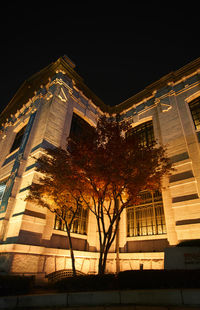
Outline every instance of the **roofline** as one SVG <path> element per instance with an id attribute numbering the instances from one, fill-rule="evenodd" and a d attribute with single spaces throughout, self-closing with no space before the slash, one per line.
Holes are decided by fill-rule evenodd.
<path id="1" fill-rule="evenodd" d="M 178 82 L 195 72 L 199 69 L 200 71 L 200 57 L 187 64 L 179 69 L 175 71 L 173 71 L 163 76 L 163 77 L 149 85 L 141 91 L 122 102 L 114 107 L 115 114 L 116 113 L 120 113 L 124 110 L 129 108 L 133 105 L 153 95 L 154 92 L 170 84 L 173 84 Z"/>
<path id="2" fill-rule="evenodd" d="M 179 69 L 168 74 L 163 76 L 163 77 L 149 85 L 143 90 L 117 105 L 113 107 L 104 104 L 102 100 L 88 88 L 83 79 L 74 69 L 76 65 L 65 55 L 33 75 L 25 81 L 17 91 L 9 103 L 1 113 L 0 116 L 0 124 L 4 123 L 9 116 L 16 113 L 28 100 L 34 96 L 34 92 L 38 90 L 42 84 L 44 85 L 48 83 L 49 79 L 53 77 L 59 69 L 65 71 L 70 78 L 74 80 L 76 85 L 85 95 L 87 97 L 92 100 L 94 104 L 100 108 L 102 112 L 106 112 L 110 114 L 121 113 L 125 110 L 129 109 L 132 106 L 147 98 L 152 97 L 154 92 L 170 84 L 174 84 L 199 70 L 200 70 L 200 57 L 189 63 Z"/>
<path id="3" fill-rule="evenodd" d="M 84 82 L 83 78 L 74 70 L 75 64 L 65 55 L 57 60 L 31 76 L 31 77 L 24 81 L 17 91 L 8 104 L 0 114 L 0 124 L 5 123 L 7 118 L 12 114 L 15 114 L 24 104 L 28 102 L 28 100 L 34 96 L 35 91 L 38 91 L 42 85 L 46 85 L 49 81 L 56 73 L 59 70 L 65 71 L 70 78 L 74 80 L 76 85 L 85 95 L 87 97 L 92 100 L 94 104 L 100 108 L 104 112 L 109 112 L 109 106 L 106 106 L 100 98 L 90 90 Z"/>

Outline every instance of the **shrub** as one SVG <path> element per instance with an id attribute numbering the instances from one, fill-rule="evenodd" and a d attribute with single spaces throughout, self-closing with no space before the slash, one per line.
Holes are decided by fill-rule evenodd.
<path id="1" fill-rule="evenodd" d="M 56 288 L 60 291 L 87 291 L 96 290 L 94 291 L 100 290 L 104 290 L 117 289 L 117 283 L 116 278 L 114 274 L 107 274 L 103 275 L 90 275 L 82 276 L 70 277 L 62 279 L 55 283 L 54 286 Z"/>
<path id="2" fill-rule="evenodd" d="M 108 290 L 112 290 L 141 289 L 162 289 L 185 288 L 200 288 L 200 270 L 136 270 L 130 270 L 121 272 L 117 275 L 112 274 L 98 275 L 89 275 L 65 278 L 59 281 L 54 284 L 54 288 L 55 288 L 62 292 L 69 291 L 91 291 Z"/>
<path id="3" fill-rule="evenodd" d="M 169 288 L 195 288 L 200 287 L 200 270 L 144 270 L 142 271 L 137 270 L 133 271 L 126 271 L 118 273 L 118 283 L 119 289 L 160 289 L 164 288 L 168 289 Z"/>
<path id="4" fill-rule="evenodd" d="M 28 276 L 8 275 L 0 275 L 0 296 L 12 295 L 23 294 L 29 293 L 33 285 L 34 279 L 34 277 L 32 276 Z"/>

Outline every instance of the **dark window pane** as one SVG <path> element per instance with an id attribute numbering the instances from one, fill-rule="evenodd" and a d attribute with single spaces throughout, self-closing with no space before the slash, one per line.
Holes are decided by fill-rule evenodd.
<path id="1" fill-rule="evenodd" d="M 16 135 L 14 141 L 10 150 L 10 154 L 12 152 L 19 147 L 20 147 L 23 137 L 23 136 L 25 132 L 26 126 L 24 126 Z"/>
<path id="2" fill-rule="evenodd" d="M 195 99 L 189 103 L 189 105 L 192 116 L 194 124 L 196 130 L 200 130 L 200 97 L 199 97 Z"/>
<path id="3" fill-rule="evenodd" d="M 76 140 L 79 140 L 82 136 L 87 137 L 87 136 L 93 129 L 93 127 L 83 119 L 76 114 L 74 112 L 72 119 L 71 127 L 70 132 L 70 137 Z"/>
<path id="4" fill-rule="evenodd" d="M 6 184 L 7 180 L 3 181 L 1 181 L 0 184 L 0 202 L 2 200 L 3 196 L 4 193 L 6 188 Z"/>
<path id="5" fill-rule="evenodd" d="M 152 121 L 148 121 L 133 128 L 127 133 L 128 136 L 132 134 L 136 134 L 138 138 L 141 145 L 144 146 L 150 146 L 153 144 L 154 140 L 154 136 L 153 125 Z"/>

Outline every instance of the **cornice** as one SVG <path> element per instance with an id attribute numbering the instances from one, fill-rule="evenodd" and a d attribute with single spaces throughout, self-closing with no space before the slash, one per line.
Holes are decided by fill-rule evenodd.
<path id="1" fill-rule="evenodd" d="M 75 65 L 67 56 L 63 56 L 53 63 L 49 65 L 26 80 L 18 90 L 7 106 L 0 115 L 0 125 L 13 115 L 25 105 L 43 86 L 48 84 L 58 72 L 61 72 L 67 76 L 72 82 L 75 87 L 86 97 L 97 107 L 104 113 L 108 115 L 120 113 L 124 113 L 133 107 L 146 101 L 151 98 L 160 96 L 156 93 L 161 89 L 166 87 L 172 88 L 179 83 L 184 82 L 187 78 L 200 73 L 200 57 L 181 68 L 164 76 L 160 79 L 149 85 L 145 89 L 134 95 L 118 105 L 113 107 L 104 104 L 102 100 L 91 91 L 84 82 L 83 78 L 74 70 Z"/>
<path id="2" fill-rule="evenodd" d="M 130 109 L 132 106 L 136 105 L 140 102 L 147 100 L 147 98 L 154 96 L 158 90 L 168 86 L 172 87 L 192 76 L 200 73 L 200 57 L 181 68 L 164 76 L 160 79 L 149 85 L 143 90 L 129 98 L 113 108 L 112 112 L 119 113 L 124 113 L 124 110 Z"/>
<path id="3" fill-rule="evenodd" d="M 48 84 L 56 74 L 56 73 L 61 72 L 66 75 L 73 81 L 77 88 L 79 88 L 82 93 L 104 112 L 107 112 L 110 108 L 104 104 L 102 100 L 95 95 L 85 84 L 83 80 L 74 69 L 75 65 L 70 61 L 66 60 L 65 55 L 53 63 L 49 65 L 40 71 L 33 75 L 23 83 L 9 103 L 0 115 L 0 125 L 6 122 L 10 115 L 13 115 L 25 105 L 43 86 Z"/>

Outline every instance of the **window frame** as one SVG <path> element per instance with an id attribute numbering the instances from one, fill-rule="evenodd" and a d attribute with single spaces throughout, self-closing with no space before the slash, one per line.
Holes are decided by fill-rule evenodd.
<path id="1" fill-rule="evenodd" d="M 6 189 L 8 178 L 1 180 L 0 183 L 0 203 L 2 200 Z"/>
<path id="2" fill-rule="evenodd" d="M 126 209 L 126 220 L 127 220 L 126 224 L 127 238 L 147 238 L 152 237 L 163 236 L 167 234 L 165 217 L 163 203 L 162 198 L 162 194 L 158 191 L 144 191 L 140 194 L 146 193 L 151 195 L 149 200 L 147 199 L 143 201 L 138 205 L 133 206 Z M 152 233 L 149 233 L 150 229 L 149 222 L 151 222 L 152 226 Z M 145 216 L 140 216 L 143 214 L 147 215 L 149 212 L 149 217 Z M 146 228 L 146 235 L 144 232 Z M 146 225 L 143 224 L 146 222 Z"/>
<path id="3" fill-rule="evenodd" d="M 81 208 L 81 210 L 80 215 L 79 215 L 73 220 L 72 227 L 70 232 L 73 234 L 83 235 L 86 236 L 88 231 L 88 219 L 89 213 L 87 209 L 83 208 Z M 56 215 L 55 217 L 54 224 L 54 230 L 66 232 L 66 226 L 64 222 Z M 86 212 L 85 216 L 84 217 L 84 212 Z M 83 224 L 84 222 L 84 226 L 83 228 Z M 77 225 L 77 226 L 74 225 L 78 224 Z"/>
<path id="4" fill-rule="evenodd" d="M 192 119 L 195 130 L 196 131 L 200 131 L 200 100 L 200 96 L 199 96 L 194 99 L 188 102 L 189 109 L 191 114 Z M 195 105 L 199 105 L 199 108 L 198 106 L 195 110 Z M 193 113 L 197 111 L 196 110 L 199 110 L 199 112 L 197 113 Z M 196 117 L 197 115 L 197 119 Z"/>
<path id="5" fill-rule="evenodd" d="M 22 142 L 24 134 L 25 134 L 27 124 L 26 126 L 25 124 L 22 128 L 15 133 L 15 137 L 10 148 L 9 153 L 10 154 L 16 151 L 20 146 Z"/>
<path id="6" fill-rule="evenodd" d="M 146 147 L 151 146 L 154 144 L 155 140 L 154 128 L 153 124 L 153 120 L 148 120 L 146 121 L 141 123 L 131 128 L 127 133 L 127 137 L 132 134 L 134 134 L 138 135 L 139 141 L 139 142 L 143 147 L 148 146 Z"/>
<path id="7" fill-rule="evenodd" d="M 75 112 L 73 112 L 70 129 L 69 137 L 73 138 L 74 140 L 79 141 L 83 135 L 84 136 L 86 137 L 88 133 L 94 129 L 94 127 L 93 126 L 78 114 Z"/>

